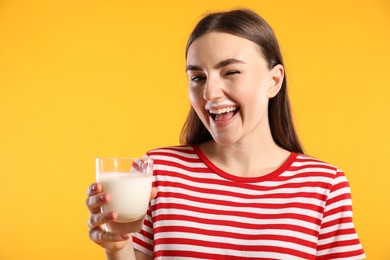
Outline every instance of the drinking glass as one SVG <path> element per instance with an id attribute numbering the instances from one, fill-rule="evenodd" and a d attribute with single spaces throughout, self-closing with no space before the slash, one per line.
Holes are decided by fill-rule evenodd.
<path id="1" fill-rule="evenodd" d="M 115 211 L 118 215 L 117 222 L 123 223 L 136 221 L 145 216 L 148 207 L 152 186 L 153 164 L 153 159 L 149 158 L 96 158 L 96 176 L 97 182 L 102 183 L 103 191 L 109 194 L 111 198 L 109 202 L 101 208 L 103 212 Z"/>

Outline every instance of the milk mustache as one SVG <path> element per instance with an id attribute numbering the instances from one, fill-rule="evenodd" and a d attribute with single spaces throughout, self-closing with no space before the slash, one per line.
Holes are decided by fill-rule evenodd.
<path id="1" fill-rule="evenodd" d="M 111 199 L 107 205 L 103 206 L 103 212 L 115 211 L 118 215 L 117 222 L 130 222 L 139 219 L 145 215 L 148 207 L 152 184 L 152 176 L 153 175 L 139 172 L 130 173 L 108 172 L 99 176 L 99 181 L 103 187 L 103 191 L 108 193 L 111 197 Z"/>

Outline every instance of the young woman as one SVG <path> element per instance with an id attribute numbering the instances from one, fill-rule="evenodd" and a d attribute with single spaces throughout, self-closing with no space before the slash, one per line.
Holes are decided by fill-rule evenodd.
<path id="1" fill-rule="evenodd" d="M 100 207 L 109 201 L 109 194 L 103 193 L 100 183 L 91 185 L 87 202 L 91 216 L 89 222 L 91 239 L 104 248 L 108 259 L 327 259 L 361 259 L 365 257 L 353 224 L 350 191 L 346 177 L 338 168 L 305 155 L 294 130 L 287 91 L 287 83 L 282 56 L 272 28 L 261 17 L 249 10 L 232 10 L 234 11 L 209 14 L 200 21 L 190 36 L 186 51 L 186 67 L 191 108 L 181 136 L 183 146 L 169 147 L 149 151 L 148 155 L 155 159 L 155 174 L 150 207 L 139 233 L 126 234 L 136 223 L 126 225 L 115 223 L 116 212 L 100 213 Z M 101 227 L 105 223 L 111 228 L 107 232 Z"/>

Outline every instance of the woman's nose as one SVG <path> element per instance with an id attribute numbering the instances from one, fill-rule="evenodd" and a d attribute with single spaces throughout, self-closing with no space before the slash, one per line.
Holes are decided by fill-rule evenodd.
<path id="1" fill-rule="evenodd" d="M 222 82 L 216 78 L 210 77 L 209 76 L 205 84 L 203 96 L 205 100 L 211 101 L 214 100 L 221 98 L 224 95 Z"/>

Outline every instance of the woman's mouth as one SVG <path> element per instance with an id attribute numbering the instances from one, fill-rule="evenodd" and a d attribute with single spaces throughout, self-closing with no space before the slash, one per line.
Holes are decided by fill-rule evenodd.
<path id="1" fill-rule="evenodd" d="M 227 107 L 215 109 L 212 109 L 208 110 L 209 113 L 212 118 L 216 121 L 221 121 L 228 120 L 234 116 L 239 110 L 239 107 L 233 106 L 231 107 Z"/>

